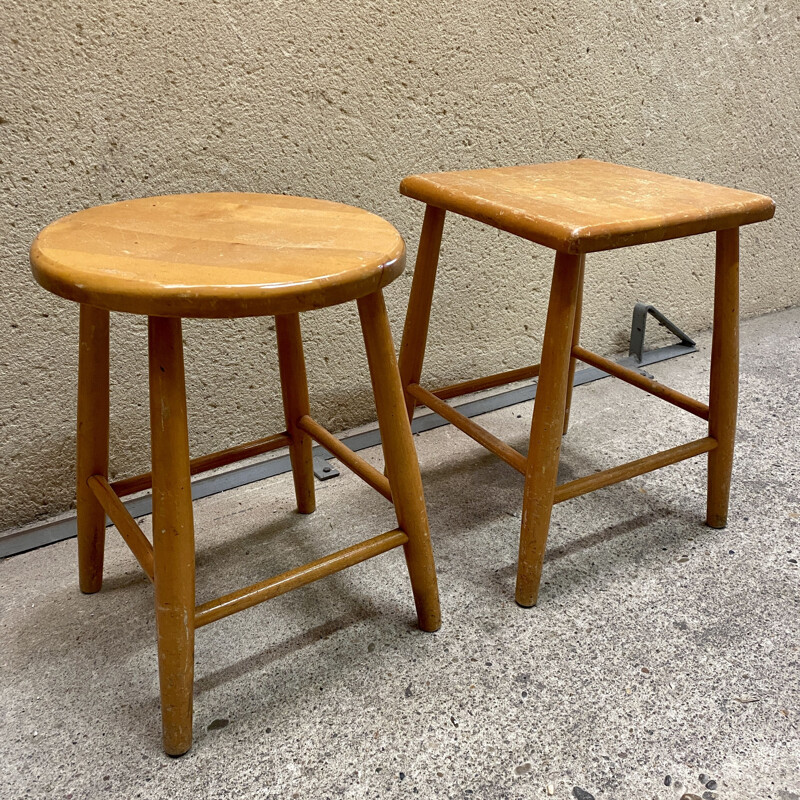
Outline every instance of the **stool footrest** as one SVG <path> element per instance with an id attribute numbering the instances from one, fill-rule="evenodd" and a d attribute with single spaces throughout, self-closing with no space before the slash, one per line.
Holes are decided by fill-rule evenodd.
<path id="1" fill-rule="evenodd" d="M 558 503 L 663 467 L 711 451 L 717 447 L 717 441 L 709 436 L 646 457 L 581 478 L 569 482 L 556 487 L 553 502 Z"/>
<path id="2" fill-rule="evenodd" d="M 379 535 L 289 571 L 200 605 L 195 608 L 194 625 L 197 628 L 310 583 L 404 544 L 408 541 L 408 536 L 401 530 L 397 529 Z"/>
<path id="3" fill-rule="evenodd" d="M 194 475 L 285 447 L 291 445 L 291 438 L 287 432 L 282 432 L 277 434 L 195 458 L 190 460 L 190 473 Z M 115 481 L 110 485 L 119 498 L 152 488 L 152 472 L 142 474 Z"/>
<path id="4" fill-rule="evenodd" d="M 709 407 L 705 404 L 643 375 L 633 370 L 576 345 L 572 349 L 572 355 L 581 361 L 605 372 L 623 381 L 670 403 L 705 420 L 709 420 Z"/>
<path id="5" fill-rule="evenodd" d="M 537 364 L 532 366 L 514 369 L 482 378 L 473 379 L 439 388 L 430 393 L 442 400 L 445 400 L 488 389 L 531 378 L 537 377 L 541 366 Z"/>
<path id="6" fill-rule="evenodd" d="M 431 392 L 416 384 L 409 384 L 405 390 L 419 402 L 433 411 L 499 457 L 519 472 L 525 474 L 527 461 L 526 457 L 479 425 L 456 410 Z"/>
<path id="7" fill-rule="evenodd" d="M 154 579 L 153 547 L 105 477 L 98 475 L 88 477 L 87 483 L 105 512 L 112 521 L 152 583 Z"/>
<path id="8" fill-rule="evenodd" d="M 297 422 L 297 426 L 309 435 L 319 444 L 328 450 L 364 481 L 392 503 L 392 496 L 389 481 L 381 472 L 359 456 L 321 425 L 308 415 L 303 415 Z"/>

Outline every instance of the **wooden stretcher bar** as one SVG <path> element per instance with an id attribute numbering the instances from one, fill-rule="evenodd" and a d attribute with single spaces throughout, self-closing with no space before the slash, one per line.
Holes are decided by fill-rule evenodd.
<path id="1" fill-rule="evenodd" d="M 404 544 L 409 540 L 407 536 L 402 530 L 392 530 L 271 578 L 202 604 L 195 608 L 194 625 L 197 628 L 305 585 Z"/>
<path id="2" fill-rule="evenodd" d="M 540 364 L 521 368 L 446 386 L 430 392 L 440 399 L 445 400 L 471 393 L 504 385 L 538 376 Z"/>
<path id="3" fill-rule="evenodd" d="M 663 467 L 713 450 L 717 445 L 717 441 L 709 436 L 661 452 L 557 486 L 554 495 L 554 503 L 558 503 Z"/>
<path id="4" fill-rule="evenodd" d="M 112 521 L 152 583 L 154 579 L 153 547 L 107 480 L 103 476 L 95 475 L 89 477 L 87 483 L 108 516 Z"/>
<path id="5" fill-rule="evenodd" d="M 426 406 L 499 457 L 519 472 L 525 474 L 527 461 L 525 457 L 509 445 L 450 406 L 445 402 L 429 391 L 416 384 L 410 384 L 406 389 L 417 401 Z"/>
<path id="6" fill-rule="evenodd" d="M 297 426 L 311 436 L 316 442 L 324 447 L 369 485 L 392 503 L 392 495 L 388 479 L 378 470 L 345 445 L 325 428 L 308 415 L 304 415 L 297 422 Z"/>
<path id="7" fill-rule="evenodd" d="M 643 375 L 636 371 L 628 368 L 576 345 L 572 349 L 572 354 L 581 361 L 622 380 L 627 383 L 664 400 L 705 420 L 709 419 L 709 407 L 705 404 Z"/>
<path id="8" fill-rule="evenodd" d="M 285 432 L 274 435 L 239 445 L 220 451 L 195 458 L 190 461 L 190 474 L 194 475 L 288 446 L 291 444 L 291 437 Z M 112 482 L 110 485 L 119 498 L 152 488 L 152 473 L 149 472 Z"/>

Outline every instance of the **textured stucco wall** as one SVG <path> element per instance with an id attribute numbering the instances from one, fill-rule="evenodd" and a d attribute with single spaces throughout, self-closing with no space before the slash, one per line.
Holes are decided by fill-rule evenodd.
<path id="1" fill-rule="evenodd" d="M 365 0 L 331 3 L 272 0 L 178 0 L 174 2 L 6 0 L 0 8 L 0 123 L 2 323 L 0 342 L 0 530 L 68 508 L 72 497 L 78 308 L 39 289 L 28 274 L 27 247 L 38 229 L 56 217 L 92 204 L 155 193 L 229 189 L 312 195 L 362 206 L 391 220 L 407 238 L 412 266 L 423 208 L 397 194 L 398 181 L 406 173 L 591 156 L 769 193 L 778 201 L 776 220 L 743 232 L 743 311 L 749 315 L 800 302 L 797 262 L 798 153 L 800 8 L 795 0 L 778 2 L 607 0 L 532 3 Z M 551 260 L 550 252 L 455 217 L 448 222 L 427 367 L 429 378 L 448 381 L 533 362 L 539 349 Z M 197 455 L 282 428 L 272 319 L 185 323 L 192 448 Z M 632 303 L 648 299 L 690 332 L 709 326 L 713 241 L 708 237 L 589 258 L 585 340 L 606 354 L 625 346 Z M 373 415 L 354 307 L 309 314 L 304 320 L 315 413 L 337 430 L 365 421 Z M 146 469 L 148 449 L 144 319 L 114 317 L 112 464 L 118 474 Z M 387 290 L 395 333 L 400 334 L 411 270 Z"/>

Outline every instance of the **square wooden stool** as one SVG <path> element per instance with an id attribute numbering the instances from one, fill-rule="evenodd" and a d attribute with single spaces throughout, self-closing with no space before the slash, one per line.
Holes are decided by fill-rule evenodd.
<path id="1" fill-rule="evenodd" d="M 704 453 L 708 453 L 707 524 L 719 528 L 726 525 L 736 422 L 738 382 L 738 227 L 773 217 L 775 203 L 765 196 L 588 159 L 535 165 L 415 175 L 403 179 L 400 193 L 427 203 L 400 353 L 400 371 L 410 417 L 417 403 L 427 406 L 525 475 L 516 594 L 517 603 L 528 608 L 536 603 L 553 504 Z M 579 346 L 579 338 L 585 254 L 717 231 L 713 338 L 709 404 L 702 403 Z M 540 364 L 429 391 L 420 384 L 444 219 L 448 210 L 556 250 L 555 262 Z M 708 421 L 707 437 L 558 486 L 556 482 L 562 432 L 566 433 L 575 367 L 579 359 Z M 537 376 L 538 380 L 527 458 L 445 403 L 448 398 Z"/>
<path id="2" fill-rule="evenodd" d="M 77 470 L 78 559 L 81 590 L 89 594 L 101 589 L 106 513 L 111 519 L 154 585 L 164 749 L 178 756 L 191 747 L 195 629 L 402 545 L 404 549 L 420 627 L 431 632 L 440 627 L 439 598 L 419 468 L 408 422 L 382 290 L 404 270 L 405 245 L 400 235 L 387 221 L 360 209 L 321 200 L 261 194 L 213 193 L 144 198 L 87 209 L 52 223 L 39 234 L 30 251 L 34 275 L 43 287 L 81 305 L 78 389 Z M 397 528 L 217 599 L 195 605 L 195 552 L 190 475 L 288 446 L 299 512 L 315 511 L 312 438 L 320 443 L 396 506 Z M 189 454 L 181 317 L 226 318 L 274 315 L 286 431 L 190 461 Z M 344 445 L 311 417 L 298 312 L 357 301 L 387 468 L 386 476 Z M 109 482 L 109 310 L 148 316 L 152 473 Z M 151 545 L 122 502 L 121 497 L 153 487 L 153 540 Z"/>

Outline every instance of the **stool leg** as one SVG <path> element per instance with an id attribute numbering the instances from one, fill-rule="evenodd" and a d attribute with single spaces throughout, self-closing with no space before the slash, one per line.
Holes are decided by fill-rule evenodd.
<path id="1" fill-rule="evenodd" d="M 738 228 L 717 232 L 713 333 L 712 342 L 709 411 L 709 436 L 717 440 L 717 447 L 708 453 L 707 525 L 720 529 L 726 526 L 734 450 L 738 396 L 739 276 L 739 249 Z"/>
<path id="2" fill-rule="evenodd" d="M 100 475 L 107 478 L 108 471 L 109 409 L 109 311 L 85 305 L 80 305 L 80 328 L 77 423 L 77 529 L 80 590 L 85 593 L 98 592 L 102 584 L 105 532 L 105 513 L 87 483 L 89 476 Z"/>
<path id="3" fill-rule="evenodd" d="M 407 385 L 420 382 L 428 332 L 430 316 L 444 221 L 446 212 L 442 209 L 428 205 L 425 212 L 402 339 L 399 358 L 399 369 L 403 390 Z M 409 419 L 413 419 L 416 400 L 405 392 L 405 403 Z"/>
<path id="4" fill-rule="evenodd" d="M 287 431 L 291 437 L 290 454 L 298 512 L 310 515 L 315 509 L 315 494 L 311 437 L 295 425 L 299 418 L 310 413 L 308 389 L 299 317 L 298 313 L 275 316 L 281 385 Z"/>
<path id="5" fill-rule="evenodd" d="M 576 305 L 580 278 L 581 257 L 558 252 L 556 256 L 541 358 L 541 364 L 533 415 L 525 484 L 516 591 L 516 600 L 519 605 L 529 607 L 536 603 L 555 489 L 564 421 Z"/>
<path id="6" fill-rule="evenodd" d="M 409 537 L 404 549 L 419 621 L 419 627 L 426 631 L 437 631 L 441 624 L 438 588 L 420 472 L 402 391 L 392 338 L 382 293 L 378 291 L 358 300 L 358 306 L 367 355 L 388 476 L 399 526 Z"/>
<path id="7" fill-rule="evenodd" d="M 576 304 L 572 338 L 572 348 L 578 346 L 580 342 L 580 336 L 583 294 L 585 255 L 581 254 L 580 258 L 578 290 Z M 568 430 L 571 405 L 577 361 L 573 356 L 570 360 L 563 430 L 563 434 L 566 434 Z"/>
<path id="8" fill-rule="evenodd" d="M 181 755 L 190 748 L 192 740 L 192 706 L 194 655 L 195 559 L 183 358 L 180 319 L 149 317 L 149 360 L 153 498 L 154 580 L 164 749 L 170 755 Z"/>

